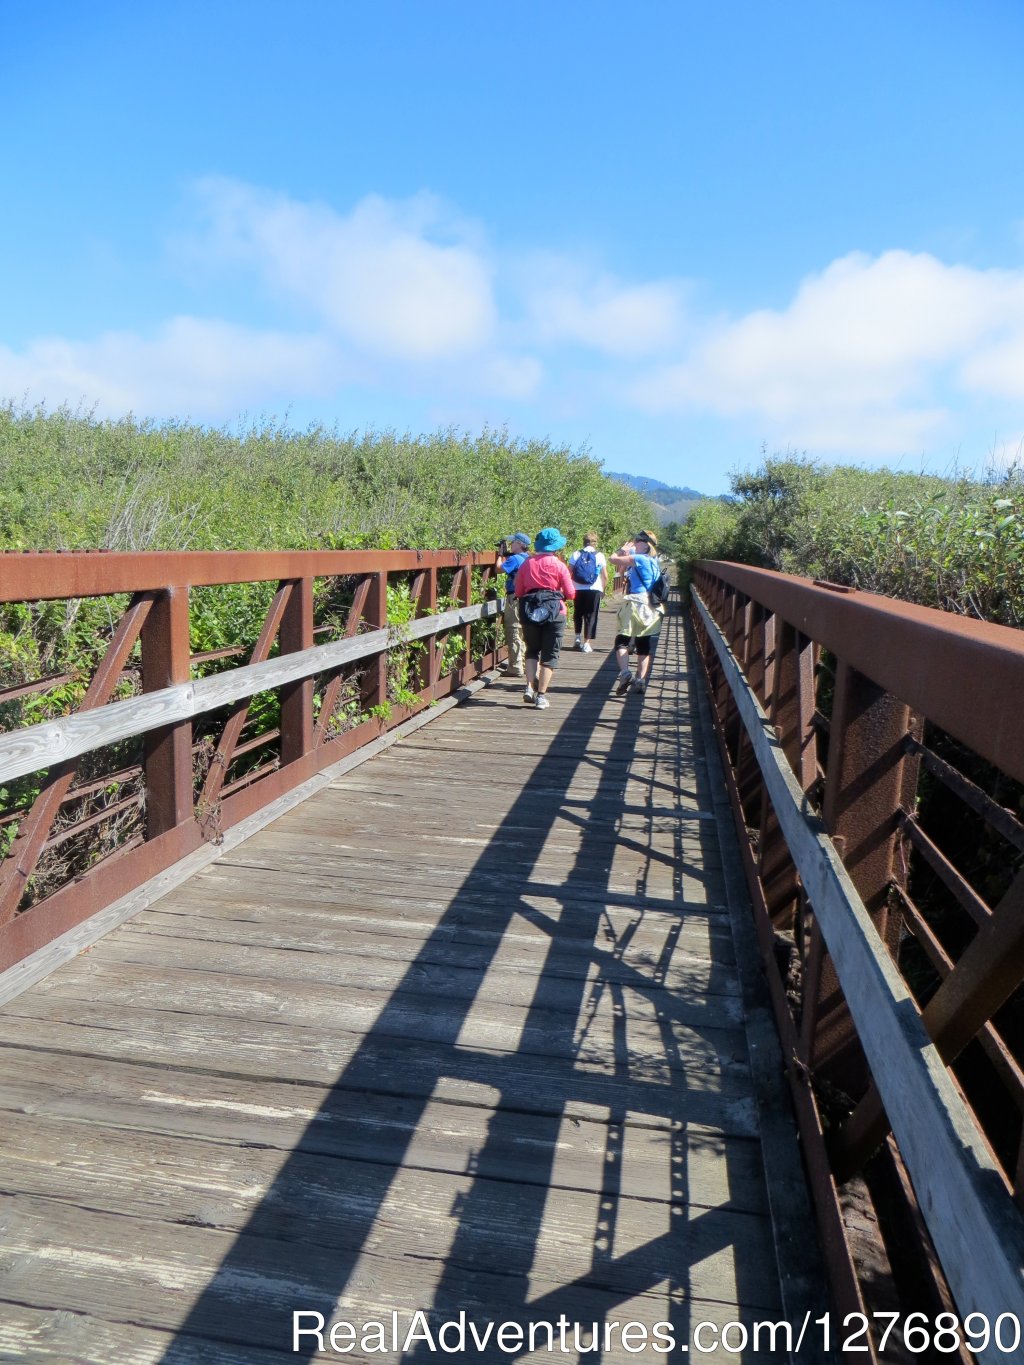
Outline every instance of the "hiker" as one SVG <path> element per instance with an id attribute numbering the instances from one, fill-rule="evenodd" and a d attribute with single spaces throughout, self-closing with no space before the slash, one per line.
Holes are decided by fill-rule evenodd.
<path id="1" fill-rule="evenodd" d="M 546 527 L 539 531 L 534 541 L 534 552 L 518 570 L 515 585 L 525 643 L 526 686 L 523 701 L 541 710 L 550 706 L 547 692 L 558 663 L 561 644 L 567 619 L 565 601 L 575 598 L 576 588 L 568 569 L 556 552 L 565 547 L 566 539 L 555 527 Z"/>
<path id="2" fill-rule="evenodd" d="M 618 632 L 614 643 L 619 672 L 615 690 L 617 695 L 622 695 L 631 689 L 640 696 L 645 692 L 651 659 L 651 644 L 660 632 L 664 607 L 651 602 L 651 589 L 662 575 L 657 556 L 657 537 L 652 533 L 641 530 L 616 553 L 610 556 L 610 563 L 627 574 L 626 591 L 618 612 Z M 636 645 L 637 663 L 635 679 L 630 670 L 629 659 L 631 644 Z"/>
<path id="3" fill-rule="evenodd" d="M 525 643 L 519 618 L 515 587 L 517 572 L 530 556 L 530 537 L 519 531 L 501 542 L 507 553 L 499 551 L 498 570 L 506 574 L 505 594 L 502 612 L 508 656 L 502 676 L 521 678 L 525 676 Z"/>
<path id="4" fill-rule="evenodd" d="M 596 638 L 600 609 L 603 595 L 607 590 L 607 562 L 604 554 L 597 549 L 597 535 L 590 531 L 585 535 L 582 549 L 574 552 L 569 560 L 569 567 L 576 589 L 574 609 L 575 648 L 583 652 L 592 652 L 592 643 Z"/>

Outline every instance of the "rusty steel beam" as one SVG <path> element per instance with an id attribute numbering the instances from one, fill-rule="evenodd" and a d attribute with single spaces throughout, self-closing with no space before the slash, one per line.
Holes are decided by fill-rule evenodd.
<path id="1" fill-rule="evenodd" d="M 314 680 L 311 676 L 280 688 L 280 763 L 286 765 L 302 757 L 314 748 L 313 709 Z M 282 655 L 303 650 L 314 646 L 313 594 L 313 578 L 303 578 L 294 584 L 282 616 L 279 634 L 280 648 Z"/>
<path id="2" fill-rule="evenodd" d="M 719 561 L 706 561 L 699 566 L 710 576 L 751 597 L 793 624 L 801 632 L 1016 779 L 1024 782 L 1024 705 L 1024 635 L 1019 631 L 855 590 L 840 593 L 806 579 Z"/>
<path id="3" fill-rule="evenodd" d="M 880 935 L 895 960 L 899 942 L 900 918 L 889 913 L 889 888 L 903 876 L 897 866 L 898 817 L 903 805 L 912 801 L 917 779 L 917 761 L 906 753 L 905 741 L 915 722 L 908 707 L 840 658 L 836 671 L 823 809 L 824 820 L 853 882 Z M 825 953 L 815 965 L 817 994 L 812 1007 L 816 1023 L 809 1063 L 855 1098 L 863 1094 L 870 1080 L 831 959 Z"/>
<path id="4" fill-rule="evenodd" d="M 353 551 L 195 552 L 7 552 L 0 555 L 0 602 L 39 601 L 159 590 L 171 587 L 186 587 L 364 574 L 378 572 L 413 572 L 422 568 L 453 568 L 465 564 L 495 564 L 495 552 L 465 554 L 452 550 Z"/>
<path id="5" fill-rule="evenodd" d="M 224 727 L 213 756 L 197 804 L 201 825 L 210 829 L 219 828 L 217 806 L 219 795 L 234 757 L 235 749 L 247 719 L 251 698 L 246 698 L 236 704 Z M 295 586 L 293 582 L 281 582 L 266 614 L 259 636 L 253 648 L 249 664 L 263 663 L 268 657 L 279 632 L 283 616 Z"/>
<path id="6" fill-rule="evenodd" d="M 974 889 L 963 875 L 921 828 L 917 821 L 900 811 L 899 816 L 899 827 L 964 910 L 968 912 L 977 925 L 985 924 L 993 912 L 991 907 Z"/>
<path id="7" fill-rule="evenodd" d="M 979 1031 L 977 1039 L 999 1076 L 1016 1108 L 1024 1115 L 1024 1073 L 993 1023 L 989 1020 Z M 924 952 L 940 980 L 944 980 L 954 970 L 956 963 L 949 955 L 912 899 L 898 886 L 894 890 L 901 906 L 905 923 Z"/>
<path id="8" fill-rule="evenodd" d="M 1024 972 L 1024 872 L 1019 873 L 988 921 L 981 928 L 921 1014 L 921 1020 L 944 1063 L 951 1064 L 1021 982 Z M 833 1141 L 834 1160 L 840 1176 L 854 1170 L 885 1138 L 890 1125 L 878 1090 L 873 1084 Z"/>
<path id="9" fill-rule="evenodd" d="M 983 817 L 990 826 L 1020 852 L 1024 852 L 1024 825 L 1012 812 L 991 798 L 978 786 L 957 769 L 912 737 L 908 735 L 907 744 L 908 752 L 918 755 L 923 767 L 936 777 L 968 806 Z"/>
<path id="10" fill-rule="evenodd" d="M 346 676 L 345 671 L 338 671 L 329 680 L 324 690 L 319 714 L 314 727 L 314 746 L 327 742 L 330 732 L 330 724 L 337 706 L 342 686 Z M 347 613 L 342 638 L 353 638 L 362 622 L 364 610 L 372 579 L 369 575 L 363 575 L 357 585 Z"/>
<path id="11" fill-rule="evenodd" d="M 386 654 L 382 653 L 367 659 L 362 679 L 361 692 L 362 706 L 367 710 L 375 706 L 383 706 L 387 701 L 387 681 L 388 659 Z M 377 571 L 368 578 L 368 588 L 363 618 L 372 629 L 383 629 L 387 622 L 387 571 Z"/>
<path id="12" fill-rule="evenodd" d="M 143 739 L 143 766 L 145 777 L 145 817 L 147 837 L 153 837 L 189 820 L 193 814 L 192 721 L 187 719 L 150 732 Z M 189 598 L 188 589 L 176 588 L 158 594 L 141 632 L 143 692 L 150 692 L 190 680 L 191 672 Z"/>

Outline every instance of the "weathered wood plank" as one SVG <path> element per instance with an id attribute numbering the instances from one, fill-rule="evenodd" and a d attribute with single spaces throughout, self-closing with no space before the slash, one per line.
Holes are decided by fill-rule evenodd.
<path id="1" fill-rule="evenodd" d="M 569 1101 L 599 1105 L 616 1112 L 636 1109 L 657 1116 L 713 1127 L 737 1136 L 753 1136 L 757 1130 L 747 1071 L 739 1063 L 705 1073 L 696 1058 L 691 1069 L 683 1074 L 661 1059 L 631 1060 L 628 1069 L 608 1062 L 580 1063 L 553 1055 L 481 1049 L 459 1042 L 448 1046 L 388 1036 L 364 1038 L 360 1035 L 293 1024 L 275 1026 L 222 1016 L 183 1017 L 176 1012 L 106 1005 L 96 1023 L 87 1001 L 53 999 L 44 1007 L 34 1003 L 34 992 L 0 1015 L 0 1046 L 23 1046 L 28 1038 L 39 1052 L 42 1073 L 47 1052 L 182 1068 L 242 1079 L 289 1079 L 348 1092 L 440 1096 L 456 1102 L 481 1103 L 481 1090 L 494 1106 L 541 1113 L 560 1113 Z"/>
<path id="2" fill-rule="evenodd" d="M 174 901 L 163 906 L 173 913 L 173 905 L 215 906 L 253 903 L 256 889 L 263 888 L 267 897 L 279 898 L 283 909 L 302 907 L 309 915 L 342 913 L 345 905 L 372 916 L 378 907 L 393 919 L 441 908 L 445 924 L 485 924 L 499 918 L 507 921 L 511 911 L 517 921 L 533 916 L 553 924 L 569 912 L 596 909 L 603 915 L 615 940 L 620 936 L 618 926 L 638 917 L 655 923 L 660 916 L 706 924 L 709 932 L 720 936 L 728 932 L 726 913 L 721 900 L 700 901 L 650 897 L 603 887 L 565 885 L 533 876 L 512 888 L 497 879 L 475 879 L 471 889 L 457 879 L 445 879 L 440 874 L 427 885 L 402 878 L 400 868 L 379 867 L 372 870 L 346 867 L 344 877 L 309 870 L 300 878 L 289 864 L 239 862 L 221 865 L 179 892 Z"/>
<path id="3" fill-rule="evenodd" d="M 479 895 L 452 903 L 420 894 L 410 898 L 407 887 L 356 886 L 349 895 L 335 883 L 310 886 L 303 897 L 293 877 L 282 882 L 269 870 L 259 877 L 265 895 L 255 896 L 241 874 L 231 874 L 200 891 L 188 890 L 143 917 L 137 927 L 191 923 L 209 927 L 214 937 L 218 925 L 260 926 L 316 930 L 335 943 L 338 936 L 403 936 L 433 946 L 442 941 L 489 944 L 498 939 L 531 944 L 547 943 L 557 930 L 562 943 L 576 942 L 585 953 L 594 942 L 626 956 L 635 949 L 638 962 L 662 957 L 669 942 L 716 961 L 727 961 L 731 952 L 727 921 L 720 906 L 686 906 L 681 909 L 656 903 L 627 904 L 588 900 L 570 900 L 530 894 L 515 896 L 511 916 L 509 895 Z M 599 928 L 594 932 L 592 914 L 599 913 Z"/>
<path id="4" fill-rule="evenodd" d="M 455 892 L 471 895 L 484 886 L 508 892 L 542 883 L 568 894 L 586 895 L 592 900 L 611 894 L 682 906 L 689 902 L 700 904 L 713 897 L 719 883 L 713 868 L 706 871 L 695 867 L 685 873 L 678 885 L 670 877 L 649 886 L 637 874 L 647 863 L 641 856 L 631 852 L 614 871 L 585 862 L 568 870 L 564 853 L 555 850 L 530 862 L 528 878 L 520 874 L 511 882 L 505 866 L 497 859 L 481 867 L 468 860 L 461 866 L 438 867 L 425 860 L 416 866 L 403 862 L 398 849 L 364 849 L 361 853 L 354 844 L 350 849 L 331 848 L 318 855 L 320 877 L 332 873 L 340 878 L 359 874 L 364 880 L 389 879 L 412 886 L 448 886 Z M 309 871 L 309 851 L 296 844 L 289 849 L 284 840 L 271 849 L 248 852 L 229 864 L 254 870 L 289 869 L 299 878 Z M 366 871 L 370 861 L 374 872 Z"/>
<path id="5" fill-rule="evenodd" d="M 2 1188 L 80 1208 L 159 1223 L 182 1224 L 238 1233 L 255 1219 L 260 1236 L 283 1242 L 303 1242 L 390 1259 L 426 1254 L 457 1236 L 470 1261 L 557 1279 L 557 1260 L 593 1241 L 600 1206 L 614 1205 L 617 1232 L 637 1247 L 629 1267 L 608 1280 L 581 1265 L 581 1279 L 623 1286 L 641 1292 L 670 1267 L 663 1240 L 669 1238 L 684 1264 L 692 1261 L 685 1234 L 707 1213 L 717 1225 L 716 1240 L 750 1258 L 746 1303 L 771 1301 L 775 1292 L 766 1219 L 723 1202 L 714 1205 L 693 1197 L 682 1142 L 663 1152 L 664 1164 L 678 1158 L 674 1196 L 655 1199 L 565 1185 L 554 1148 L 560 1125 L 553 1122 L 547 1139 L 548 1179 L 534 1182 L 516 1181 L 513 1169 L 492 1158 L 492 1173 L 455 1174 L 416 1164 L 359 1161 L 302 1150 L 283 1158 L 279 1150 L 149 1133 L 65 1122 L 60 1127 L 62 1145 L 57 1157 L 39 1151 L 40 1123 L 8 1117 L 4 1124 L 4 1149 L 0 1156 Z M 722 1293 L 722 1271 L 712 1256 L 694 1258 L 692 1292 L 703 1299 Z M 387 1216 L 374 1215 L 380 1183 L 387 1189 Z M 603 1131 L 600 1156 L 606 1163 L 615 1146 Z M 535 1253 L 538 1214 L 544 1212 L 540 1254 Z M 462 1213 L 455 1212 L 472 1188 L 473 1198 Z"/>
<path id="6" fill-rule="evenodd" d="M 209 1337 L 186 1336 L 166 1330 L 140 1327 L 129 1321 L 107 1321 L 91 1313 L 54 1309 L 38 1309 L 7 1301 L 0 1316 L 0 1361 L 30 1361 L 34 1365 L 162 1365 L 172 1359 L 175 1365 L 282 1365 L 296 1359 L 288 1343 L 278 1352 L 251 1343 L 241 1344 L 214 1340 Z"/>
<path id="7" fill-rule="evenodd" d="M 30 1308 L 19 1304 L 7 1304 L 0 1322 L 0 1353 L 7 1352 L 6 1359 L 31 1361 L 35 1365 L 160 1365 L 281 1365 L 297 1360 L 289 1342 L 285 1354 L 250 1345 L 242 1345 L 152 1328 L 140 1328 L 129 1322 L 107 1322 L 90 1315 Z M 666 1305 L 663 1320 L 674 1324 L 677 1341 L 686 1341 L 691 1327 L 702 1320 L 716 1325 L 719 1333 L 727 1322 L 738 1319 L 752 1334 L 762 1311 L 693 1300 L 682 1307 Z M 411 1320 L 402 1318 L 393 1350 L 389 1334 L 381 1351 L 374 1341 L 371 1355 L 358 1348 L 343 1356 L 329 1349 L 329 1337 L 325 1334 L 325 1349 L 298 1358 L 335 1362 L 342 1358 L 363 1365 L 396 1365 L 409 1360 L 413 1345 L 407 1351 L 402 1344 Z M 625 1299 L 617 1304 L 611 1320 L 653 1323 L 648 1302 Z M 635 1365 L 637 1355 L 623 1350 L 620 1336 L 613 1332 L 607 1350 L 600 1341 L 601 1365 Z M 538 1349 L 518 1358 L 528 1365 L 538 1365 L 551 1358 L 543 1332 L 534 1337 Z M 715 1365 L 737 1365 L 752 1358 L 719 1348 L 714 1353 Z M 581 1350 L 591 1351 L 593 1326 L 587 1321 L 581 1323 Z M 436 1334 L 446 1318 L 430 1310 L 425 1316 Z M 566 1349 L 574 1353 L 573 1325 L 567 1326 Z M 531 1319 L 518 1315 L 528 1335 Z M 766 1348 L 757 1361 L 773 1361 Z M 477 1330 L 483 1335 L 488 1323 L 480 1320 Z M 553 1345 L 560 1349 L 557 1325 Z M 363 1321 L 348 1311 L 346 1320 Z M 540 1322 L 539 1309 L 531 1321 Z M 384 1319 L 390 1333 L 390 1316 Z"/>
<path id="8" fill-rule="evenodd" d="M 190 1071 L 46 1054 L 13 1048 L 4 1052 L 0 1110 L 23 1116 L 17 1124 L 35 1123 L 39 1138 L 29 1152 L 38 1156 L 48 1150 L 62 1163 L 67 1144 L 65 1120 L 112 1128 L 330 1156 L 459 1174 L 474 1172 L 489 1177 L 671 1202 L 684 1180 L 692 1203 L 760 1213 L 767 1207 L 758 1145 L 699 1124 L 687 1124 L 632 1108 L 615 1115 L 623 1136 L 623 1161 L 612 1168 L 607 1161 L 608 1110 L 569 1099 L 562 1115 L 518 1112 L 496 1141 L 492 1135 L 494 1108 L 489 1092 L 479 1088 L 474 1105 L 467 1090 L 464 1102 L 362 1091 L 357 1096 L 329 1088 L 274 1081 L 240 1080 Z M 3 1151 L 14 1157 L 13 1125 L 5 1119 Z"/>
<path id="9" fill-rule="evenodd" d="M 677 1071 L 695 1067 L 710 1071 L 746 1068 L 745 1042 L 734 1002 L 725 997 L 651 1001 L 633 988 L 602 989 L 598 982 L 585 993 L 565 982 L 553 982 L 542 991 L 543 1006 L 505 1004 L 442 974 L 437 981 L 428 976 L 424 991 L 413 981 L 402 987 L 328 989 L 302 980 L 290 980 L 285 987 L 271 978 L 185 970 L 161 971 L 122 962 L 98 979 L 88 963 L 74 963 L 40 984 L 28 999 L 12 1002 L 11 1013 L 45 1012 L 50 1001 L 79 1002 L 82 1021 L 101 1024 L 108 1006 L 153 1007 L 183 1015 L 217 1017 L 353 1033 L 453 1043 L 457 1037 L 466 1046 L 565 1058 L 588 1064 L 641 1068 L 653 1061 Z"/>
<path id="10" fill-rule="evenodd" d="M 178 969 L 183 968 L 339 985 L 360 984 L 369 989 L 393 989 L 397 973 L 415 967 L 417 989 L 430 989 L 430 973 L 439 973 L 439 982 L 466 981 L 470 997 L 485 998 L 497 987 L 486 979 L 478 992 L 473 988 L 483 974 L 504 976 L 500 997 L 510 1004 L 529 1004 L 541 989 L 548 1003 L 552 982 L 583 983 L 588 991 L 598 982 L 631 986 L 640 990 L 737 996 L 738 989 L 731 963 L 717 964 L 702 953 L 687 953 L 669 941 L 661 957 L 637 958 L 627 962 L 613 950 L 593 944 L 588 950 L 582 939 L 535 941 L 494 936 L 488 944 L 426 943 L 417 949 L 416 940 L 376 938 L 352 946 L 338 942 L 338 935 L 322 936 L 330 941 L 317 943 L 272 928 L 262 934 L 251 927 L 238 942 L 225 933 L 211 935 L 207 924 L 193 934 L 184 929 L 158 931 L 153 925 L 140 925 L 133 933 L 120 934 L 109 950 L 109 960 Z"/>
<path id="11" fill-rule="evenodd" d="M 526 1192 L 507 1187 L 502 1208 L 519 1207 L 504 1230 L 514 1240 L 481 1257 L 467 1244 L 467 1262 L 459 1268 L 457 1291 L 443 1286 L 444 1266 L 460 1234 L 448 1218 L 420 1227 L 406 1222 L 422 1184 L 387 1188 L 383 1210 L 366 1233 L 370 1247 L 353 1262 L 342 1246 L 319 1246 L 300 1234 L 292 1243 L 252 1233 L 234 1235 L 214 1228 L 116 1216 L 34 1196 L 0 1197 L 0 1220 L 6 1255 L 0 1274 L 0 1294 L 32 1308 L 64 1307 L 150 1327 L 177 1329 L 187 1321 L 191 1331 L 276 1349 L 290 1340 L 290 1315 L 296 1306 L 342 1305 L 348 1312 L 371 1318 L 394 1311 L 409 1315 L 429 1303 L 444 1310 L 456 1303 L 478 1319 L 523 1313 L 525 1290 L 534 1317 L 545 1317 L 545 1305 L 560 1304 L 571 1319 L 585 1322 L 618 1316 L 624 1300 L 640 1301 L 640 1318 L 664 1315 L 666 1283 L 683 1284 L 693 1299 L 772 1310 L 778 1297 L 762 1268 L 771 1249 L 757 1237 L 744 1252 L 740 1237 L 753 1236 L 764 1222 L 749 1216 L 703 1209 L 687 1219 L 653 1220 L 648 1202 L 620 1200 L 614 1256 L 594 1247 L 591 1230 L 551 1202 L 537 1241 L 520 1239 L 536 1220 Z M 64 1242 L 53 1243 L 51 1228 L 59 1216 Z M 472 1182 L 463 1181 L 463 1213 Z M 211 1279 L 207 1267 L 220 1267 Z"/>

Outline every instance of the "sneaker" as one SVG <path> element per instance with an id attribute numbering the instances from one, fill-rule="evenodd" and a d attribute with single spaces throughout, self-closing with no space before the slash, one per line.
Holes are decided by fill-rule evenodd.
<path id="1" fill-rule="evenodd" d="M 581 647 L 582 652 L 589 653 L 593 652 L 592 646 L 589 641 L 583 643 Z"/>
<path id="2" fill-rule="evenodd" d="M 581 650 L 585 648 L 582 641 L 581 636 L 577 635 L 574 642 L 574 648 L 577 650 Z"/>
<path id="3" fill-rule="evenodd" d="M 536 696 L 536 699 L 534 704 L 537 709 L 544 709 L 549 708 L 550 703 L 546 695 L 541 694 Z"/>
<path id="4" fill-rule="evenodd" d="M 523 696 L 523 702 L 527 704 L 534 705 L 537 699 L 535 693 L 531 688 L 527 687 L 524 691 Z"/>
<path id="5" fill-rule="evenodd" d="M 619 675 L 615 691 L 617 695 L 624 695 L 629 689 L 633 682 L 633 675 L 627 670 Z"/>
<path id="6" fill-rule="evenodd" d="M 643 695 L 646 689 L 646 680 L 636 679 L 633 684 L 633 690 L 635 694 Z"/>

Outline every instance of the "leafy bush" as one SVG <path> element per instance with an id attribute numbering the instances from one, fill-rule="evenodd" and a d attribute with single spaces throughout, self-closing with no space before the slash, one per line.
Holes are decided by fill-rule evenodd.
<path id="1" fill-rule="evenodd" d="M 198 549 L 489 548 L 514 529 L 558 524 L 572 543 L 592 528 L 607 542 L 622 538 L 649 510 L 641 495 L 606 476 L 589 455 L 487 429 L 475 438 L 451 429 L 416 437 L 388 432 L 342 433 L 317 425 L 299 433 L 269 418 L 235 434 L 182 423 L 100 422 L 87 413 L 19 408 L 9 402 L 0 412 L 0 549 Z M 87 677 L 123 603 L 77 603 L 0 607 L 0 688 L 56 671 Z M 272 590 L 261 584 L 195 590 L 192 603 L 192 644 L 197 653 L 255 639 Z"/>
<path id="2" fill-rule="evenodd" d="M 757 470 L 733 476 L 730 503 L 704 503 L 689 516 L 678 537 L 680 557 L 687 560 L 714 558 L 730 559 L 845 584 L 961 614 L 1019 627 L 1024 621 L 1024 474 L 1016 467 L 989 481 L 867 470 L 787 457 L 770 457 Z"/>

